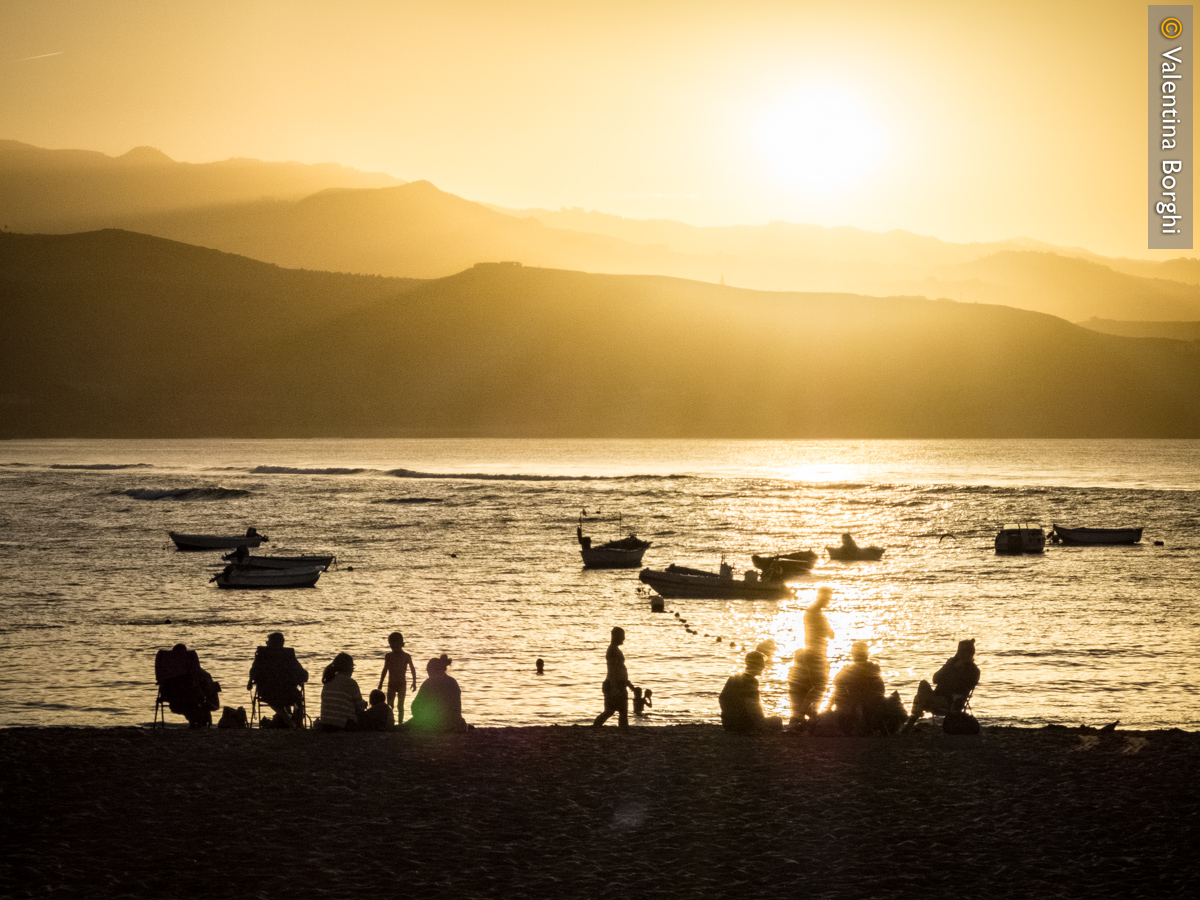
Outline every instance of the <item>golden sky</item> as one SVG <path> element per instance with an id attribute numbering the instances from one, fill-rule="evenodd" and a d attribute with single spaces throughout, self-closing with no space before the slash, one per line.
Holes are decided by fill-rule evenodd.
<path id="1" fill-rule="evenodd" d="M 86 148 L 118 155 L 137 145 L 153 145 L 178 160 L 201 162 L 236 156 L 309 162 L 331 161 L 432 183 L 468 198 L 517 208 L 579 206 L 628 216 L 672 218 L 700 224 L 760 223 L 776 219 L 882 230 L 900 228 L 956 241 L 1030 237 L 1115 255 L 1170 257 L 1180 252 L 1148 253 L 1146 248 L 1146 4 L 1130 2 L 719 2 L 594 2 L 219 2 L 0 0 L 0 136 L 52 148 Z"/>

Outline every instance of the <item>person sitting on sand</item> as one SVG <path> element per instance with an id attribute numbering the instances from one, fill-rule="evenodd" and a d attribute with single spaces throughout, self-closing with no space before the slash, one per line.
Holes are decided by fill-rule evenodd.
<path id="1" fill-rule="evenodd" d="M 358 684 L 352 677 L 355 665 L 353 658 L 350 654 L 341 651 L 325 669 L 322 676 L 321 712 L 320 717 L 322 731 L 330 732 L 359 729 L 358 717 L 365 707 Z"/>
<path id="2" fill-rule="evenodd" d="M 606 677 L 601 687 L 604 699 L 604 710 L 593 721 L 593 727 L 601 727 L 614 713 L 618 713 L 618 727 L 628 728 L 628 691 L 635 687 L 629 680 L 623 653 L 620 648 L 625 638 L 625 631 L 620 627 L 614 627 L 611 632 L 610 644 L 606 652 Z"/>
<path id="3" fill-rule="evenodd" d="M 461 701 L 461 690 L 456 680 L 448 674 L 447 669 L 452 661 L 445 653 L 439 657 L 430 659 L 427 665 L 428 678 L 422 683 L 411 704 L 412 717 L 405 723 L 405 728 L 426 732 L 462 732 L 469 729 L 462 716 Z"/>
<path id="4" fill-rule="evenodd" d="M 956 652 L 933 676 L 934 688 L 925 679 L 920 682 L 913 703 L 911 713 L 903 728 L 905 732 L 909 731 L 926 712 L 942 716 L 955 712 L 961 712 L 980 679 L 980 670 L 974 662 L 975 639 L 960 640 Z"/>
<path id="5" fill-rule="evenodd" d="M 403 719 L 406 690 L 405 668 L 411 672 L 412 690 L 417 690 L 416 673 L 412 658 L 404 649 L 404 638 L 400 632 L 392 632 L 387 639 L 392 650 L 386 654 L 378 688 L 382 690 L 385 676 L 387 680 L 387 702 L 389 707 L 395 708 L 395 698 L 399 695 L 399 718 Z"/>
<path id="6" fill-rule="evenodd" d="M 835 678 L 831 706 L 841 730 L 846 734 L 869 734 L 888 731 L 884 682 L 878 664 L 870 660 L 868 646 L 865 642 L 859 641 L 853 644 L 851 650 L 851 663 L 843 668 Z"/>
<path id="7" fill-rule="evenodd" d="M 284 635 L 280 632 L 274 632 L 267 636 L 266 645 L 257 648 L 247 684 L 248 692 L 257 685 L 259 699 L 275 712 L 274 723 L 280 726 L 290 728 L 303 723 L 304 711 L 300 686 L 308 681 L 309 674 L 296 658 L 294 649 L 284 646 Z"/>
<path id="8" fill-rule="evenodd" d="M 184 643 L 178 643 L 170 650 L 158 650 L 155 661 L 155 673 L 161 698 L 172 712 L 184 716 L 192 728 L 205 727 L 212 725 L 212 711 L 220 708 L 220 685 L 201 667 L 196 651 L 188 649 Z"/>
<path id="9" fill-rule="evenodd" d="M 750 733 L 782 729 L 781 717 L 767 717 L 762 707 L 757 677 L 763 670 L 765 663 L 763 655 L 757 651 L 746 653 L 744 673 L 730 676 L 719 696 L 722 725 L 726 731 L 738 733 Z"/>
<path id="10" fill-rule="evenodd" d="M 393 728 L 394 722 L 392 710 L 383 691 L 377 689 L 370 692 L 369 699 L 369 706 L 359 717 L 359 725 L 361 731 L 388 731 Z"/>

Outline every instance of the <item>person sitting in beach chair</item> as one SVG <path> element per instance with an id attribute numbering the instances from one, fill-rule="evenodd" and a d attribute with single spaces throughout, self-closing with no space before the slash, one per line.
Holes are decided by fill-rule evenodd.
<path id="1" fill-rule="evenodd" d="M 196 651 L 188 649 L 184 643 L 178 643 L 170 650 L 158 650 L 155 661 L 155 673 L 159 691 L 158 704 L 165 704 L 172 712 L 184 716 L 192 727 L 206 727 L 212 725 L 212 711 L 220 708 L 219 694 L 221 687 L 201 666 Z"/>
<path id="2" fill-rule="evenodd" d="M 453 662 L 445 653 L 439 657 L 430 659 L 427 665 L 428 678 L 422 683 L 411 704 L 411 718 L 403 724 L 406 729 L 425 732 L 465 732 L 468 728 L 461 711 L 461 691 L 456 680 L 448 674 L 447 668 Z"/>
<path id="3" fill-rule="evenodd" d="M 908 732 L 927 711 L 938 717 L 963 712 L 972 693 L 980 680 L 980 670 L 974 662 L 975 648 L 975 639 L 960 640 L 956 652 L 933 676 L 933 687 L 926 679 L 920 682 L 913 703 L 911 713 L 902 730 Z"/>
<path id="4" fill-rule="evenodd" d="M 780 730 L 783 726 L 781 717 L 767 717 L 762 707 L 757 677 L 763 670 L 766 661 L 759 651 L 750 651 L 745 658 L 745 672 L 729 677 L 719 696 L 722 725 L 727 732 L 746 733 Z"/>
<path id="5" fill-rule="evenodd" d="M 853 644 L 851 650 L 851 663 L 843 668 L 835 678 L 830 706 L 841 730 L 848 735 L 886 734 L 896 732 L 904 721 L 904 710 L 897 691 L 890 697 L 885 697 L 885 687 L 879 665 L 870 659 L 868 645 L 860 641 Z"/>
<path id="6" fill-rule="evenodd" d="M 268 635 L 266 645 L 258 647 L 249 674 L 247 690 L 257 689 L 252 702 L 252 720 L 257 709 L 265 702 L 275 713 L 274 724 L 280 727 L 302 727 L 304 723 L 304 697 L 302 687 L 308 680 L 309 674 L 297 660 L 293 648 L 284 646 L 284 636 L 280 631 Z"/>

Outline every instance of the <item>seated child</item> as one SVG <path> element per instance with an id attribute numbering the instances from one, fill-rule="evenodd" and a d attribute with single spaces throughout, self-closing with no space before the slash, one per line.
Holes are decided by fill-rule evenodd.
<path id="1" fill-rule="evenodd" d="M 359 715 L 359 730 L 368 731 L 387 731 L 393 729 L 394 719 L 392 711 L 387 702 L 386 696 L 380 689 L 372 690 L 369 696 L 369 707 Z"/>

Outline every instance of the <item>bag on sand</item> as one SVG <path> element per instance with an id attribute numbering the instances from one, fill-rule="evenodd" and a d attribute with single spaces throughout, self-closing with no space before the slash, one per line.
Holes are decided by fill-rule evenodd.
<path id="1" fill-rule="evenodd" d="M 216 728 L 228 729 L 229 728 L 247 728 L 247 715 L 244 707 L 233 708 L 226 705 Z"/>
<path id="2" fill-rule="evenodd" d="M 943 719 L 943 732 L 950 735 L 979 735 L 981 727 L 977 719 L 972 714 L 961 712 L 949 712 Z"/>

